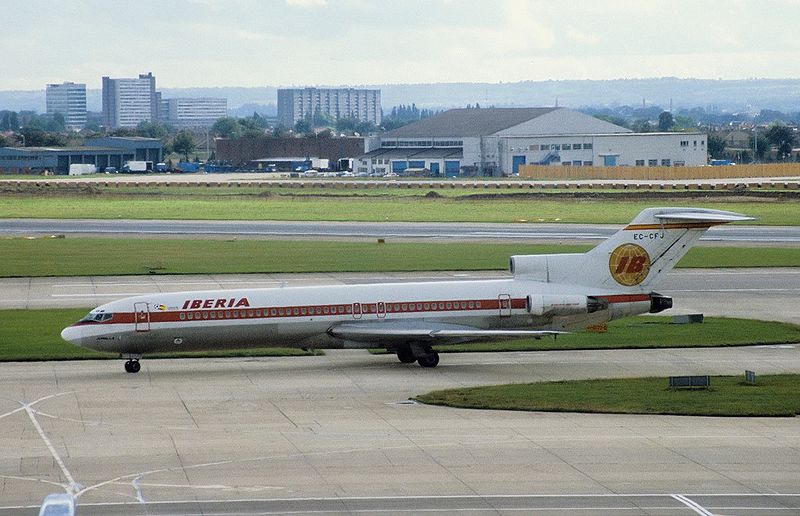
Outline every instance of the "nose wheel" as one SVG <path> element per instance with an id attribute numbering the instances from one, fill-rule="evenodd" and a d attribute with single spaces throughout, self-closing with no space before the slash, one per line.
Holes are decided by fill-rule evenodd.
<path id="1" fill-rule="evenodd" d="M 127 373 L 137 373 L 140 371 L 141 367 L 139 360 L 141 357 L 141 355 L 124 355 L 123 358 L 129 359 L 124 363 L 124 368 Z"/>

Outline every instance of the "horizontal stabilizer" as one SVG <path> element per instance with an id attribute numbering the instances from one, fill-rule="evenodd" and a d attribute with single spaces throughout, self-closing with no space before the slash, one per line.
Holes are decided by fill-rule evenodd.
<path id="1" fill-rule="evenodd" d="M 755 220 L 755 218 L 733 212 L 714 210 L 704 210 L 700 211 L 687 211 L 675 212 L 657 213 L 653 215 L 656 219 L 664 221 L 669 220 L 703 223 L 724 223 Z"/>

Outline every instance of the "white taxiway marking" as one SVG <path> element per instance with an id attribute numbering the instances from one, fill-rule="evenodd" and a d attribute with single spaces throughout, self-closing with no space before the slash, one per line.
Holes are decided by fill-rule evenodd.
<path id="1" fill-rule="evenodd" d="M 68 491 L 73 494 L 77 492 L 81 486 L 77 484 L 39 423 L 35 416 L 32 406 L 44 400 L 59 396 L 70 394 L 74 394 L 74 392 L 65 392 L 43 397 L 31 403 L 20 402 L 40 437 L 44 442 L 51 454 L 61 470 L 66 480 L 69 482 Z"/>
<path id="2" fill-rule="evenodd" d="M 690 499 L 683 495 L 678 494 L 674 494 L 670 496 L 676 500 L 682 503 L 691 509 L 696 513 L 702 516 L 714 516 L 714 514 L 704 508 L 699 504 Z"/>

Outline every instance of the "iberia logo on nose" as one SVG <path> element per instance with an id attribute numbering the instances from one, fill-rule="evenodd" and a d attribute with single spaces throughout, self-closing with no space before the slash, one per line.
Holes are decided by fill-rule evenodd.
<path id="1" fill-rule="evenodd" d="M 628 243 L 617 247 L 611 254 L 609 261 L 609 269 L 612 276 L 619 284 L 627 286 L 632 286 L 640 284 L 647 276 L 649 272 L 651 263 L 650 258 L 646 250 L 639 245 Z"/>

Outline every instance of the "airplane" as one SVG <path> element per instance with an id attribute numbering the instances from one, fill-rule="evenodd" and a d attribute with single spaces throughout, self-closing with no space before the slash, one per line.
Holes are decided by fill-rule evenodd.
<path id="1" fill-rule="evenodd" d="M 86 317 L 61 331 L 62 338 L 75 345 L 121 355 L 128 373 L 139 372 L 141 356 L 150 353 L 276 346 L 318 349 L 365 348 L 383 347 L 397 355 L 398 360 L 428 368 L 438 366 L 439 356 L 432 346 L 482 341 L 551 336 L 637 314 L 661 312 L 672 307 L 672 299 L 652 291 L 658 279 L 670 270 L 710 226 L 754 219 L 734 212 L 693 208 L 645 208 L 632 222 L 587 253 L 510 256 L 510 278 L 373 284 L 196 291 L 142 295 L 114 301 L 95 308 Z"/>

